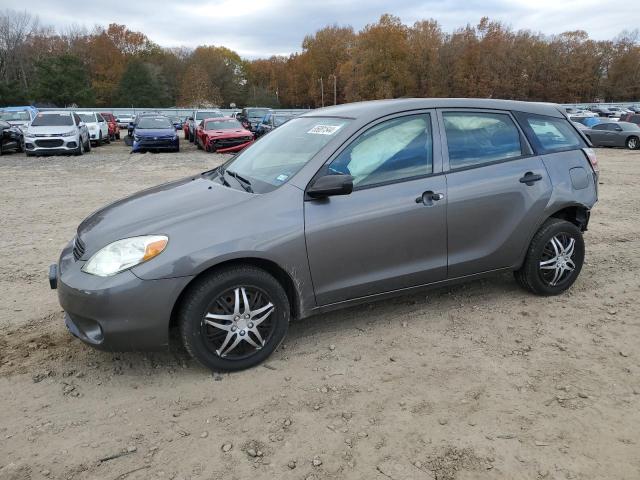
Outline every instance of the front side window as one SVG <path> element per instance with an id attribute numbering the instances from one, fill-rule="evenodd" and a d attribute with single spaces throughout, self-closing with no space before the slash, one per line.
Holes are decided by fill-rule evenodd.
<path id="1" fill-rule="evenodd" d="M 594 130 L 607 130 L 607 124 L 598 124 L 593 127 Z"/>
<path id="2" fill-rule="evenodd" d="M 459 112 L 444 112 L 443 117 L 448 149 L 450 169 L 454 169 L 477 166 L 488 163 L 516 158 L 523 155 L 519 131 L 509 115 L 498 113 L 468 112 Z"/>
<path id="3" fill-rule="evenodd" d="M 364 132 L 334 159 L 329 166 L 330 173 L 347 174 L 354 176 L 354 188 L 369 186 L 427 175 L 433 173 L 433 141 L 430 114 L 422 114 L 397 118 L 385 121 Z"/>
<path id="4" fill-rule="evenodd" d="M 346 126 L 351 120 L 341 118 L 321 117 L 301 117 L 287 123 L 244 150 L 225 167 L 227 171 L 235 173 L 251 182 L 251 187 L 255 193 L 265 193 L 273 190 L 283 184 L 296 173 Z"/>
<path id="5" fill-rule="evenodd" d="M 518 118 L 523 121 L 525 130 L 529 128 L 532 135 L 532 140 L 537 146 L 541 153 L 548 153 L 578 149 L 587 147 L 581 137 L 566 119 L 539 115 L 525 114 L 520 113 Z M 602 129 L 601 126 L 596 129 Z"/>

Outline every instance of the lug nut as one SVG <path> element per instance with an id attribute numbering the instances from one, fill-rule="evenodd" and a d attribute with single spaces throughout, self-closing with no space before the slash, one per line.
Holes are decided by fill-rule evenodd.
<path id="1" fill-rule="evenodd" d="M 244 336 L 245 334 L 245 330 L 241 330 L 240 332 L 240 336 Z"/>
<path id="2" fill-rule="evenodd" d="M 237 330 L 237 328 L 235 325 L 231 327 L 231 331 L 233 331 L 233 332 Z"/>
<path id="3" fill-rule="evenodd" d="M 254 325 L 251 321 L 248 325 L 249 328 L 253 328 Z"/>
<path id="4" fill-rule="evenodd" d="M 249 314 L 245 314 L 244 318 L 247 319 L 250 317 Z"/>

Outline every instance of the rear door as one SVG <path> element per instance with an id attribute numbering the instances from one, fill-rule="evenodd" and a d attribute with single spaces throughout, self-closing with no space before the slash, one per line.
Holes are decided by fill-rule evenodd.
<path id="1" fill-rule="evenodd" d="M 438 112 L 441 129 L 444 134 L 445 142 L 443 153 L 447 185 L 448 278 L 454 278 L 513 266 L 518 260 L 533 230 L 537 225 L 551 194 L 551 182 L 541 158 L 535 155 L 512 115 L 506 111 L 462 109 L 443 109 Z"/>
<path id="2" fill-rule="evenodd" d="M 318 305 L 324 305 L 438 281 L 446 279 L 446 220 L 445 179 L 442 173 L 440 143 L 433 140 L 438 138 L 434 110 L 387 117 L 364 129 L 325 166 L 326 172 L 349 174 L 354 177 L 354 191 L 348 195 L 305 201 L 305 230 L 309 263 Z"/>

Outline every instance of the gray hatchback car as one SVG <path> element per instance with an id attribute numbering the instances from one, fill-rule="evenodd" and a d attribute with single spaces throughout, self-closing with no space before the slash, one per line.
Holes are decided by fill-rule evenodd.
<path id="1" fill-rule="evenodd" d="M 285 337 L 290 320 L 428 287 L 445 285 L 510 270 L 523 287 L 539 295 L 557 295 L 571 286 L 581 271 L 585 250 L 582 233 L 587 227 L 591 209 L 597 200 L 597 161 L 586 140 L 557 105 L 510 101 L 469 99 L 400 99 L 348 104 L 313 111 L 291 120 L 217 169 L 146 190 L 107 206 L 85 219 L 50 271 L 51 286 L 57 290 L 69 330 L 86 343 L 107 350 L 150 350 L 168 345 L 170 327 L 178 326 L 185 348 L 199 361 L 213 370 L 237 370 L 253 366 L 267 358 Z"/>

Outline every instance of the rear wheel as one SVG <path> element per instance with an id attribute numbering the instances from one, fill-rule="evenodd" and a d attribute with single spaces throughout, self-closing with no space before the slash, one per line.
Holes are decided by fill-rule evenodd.
<path id="1" fill-rule="evenodd" d="M 534 236 L 528 249 L 525 261 L 521 269 L 515 272 L 516 279 L 521 286 L 539 295 L 557 295 L 571 287 L 580 273 L 584 260 L 584 241 L 581 231 L 573 224 L 567 221 L 555 218 L 550 218 L 542 226 Z"/>
<path id="2" fill-rule="evenodd" d="M 640 148 L 640 142 L 639 138 L 635 136 L 632 136 L 627 139 L 626 144 L 627 148 L 631 150 L 635 150 Z"/>
<path id="3" fill-rule="evenodd" d="M 187 293 L 179 313 L 180 332 L 185 347 L 192 356 L 206 367 L 216 371 L 233 371 L 245 369 L 256 365 L 265 360 L 277 347 L 285 337 L 290 317 L 290 308 L 288 299 L 284 290 L 278 281 L 268 273 L 258 268 L 247 266 L 240 266 L 219 271 L 200 280 Z"/>

